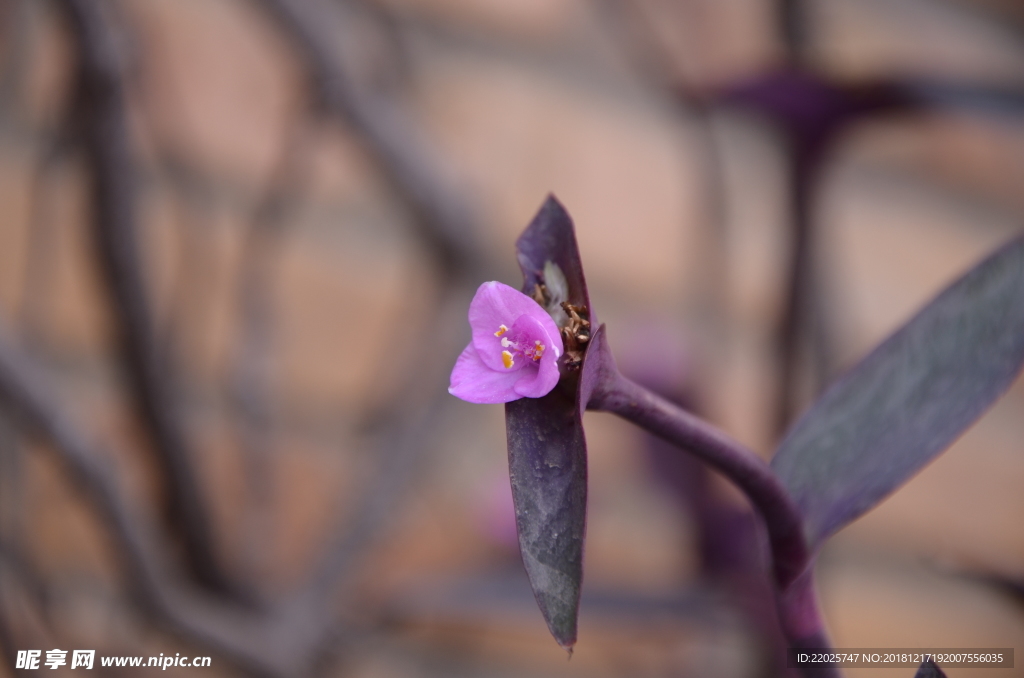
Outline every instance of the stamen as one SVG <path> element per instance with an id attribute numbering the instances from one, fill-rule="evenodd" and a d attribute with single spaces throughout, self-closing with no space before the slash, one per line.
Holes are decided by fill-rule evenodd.
<path id="1" fill-rule="evenodd" d="M 502 356 L 504 367 L 509 370 L 514 364 L 514 359 L 511 353 L 507 350 L 502 352 Z"/>
<path id="2" fill-rule="evenodd" d="M 501 324 L 498 329 L 493 336 L 500 337 L 507 332 L 509 328 L 505 324 Z"/>
<path id="3" fill-rule="evenodd" d="M 535 346 L 532 357 L 534 361 L 539 361 L 541 358 L 545 349 L 545 345 L 541 344 L 539 340 L 535 340 Z"/>
<path id="4" fill-rule="evenodd" d="M 510 342 L 508 338 L 502 338 L 501 341 L 501 346 L 505 348 L 512 346 L 512 342 Z"/>

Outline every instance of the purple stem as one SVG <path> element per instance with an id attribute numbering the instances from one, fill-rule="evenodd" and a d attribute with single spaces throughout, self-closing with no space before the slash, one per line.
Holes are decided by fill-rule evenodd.
<path id="1" fill-rule="evenodd" d="M 600 366 L 587 402 L 587 409 L 611 412 L 695 455 L 733 481 L 747 496 L 763 519 L 769 537 L 776 590 L 777 607 L 783 632 L 793 647 L 830 647 L 816 598 L 813 579 L 813 558 L 802 533 L 802 519 L 798 508 L 768 465 L 753 452 L 715 427 L 621 375 L 604 340 L 602 328 L 595 336 L 589 352 L 599 352 Z M 840 675 L 835 667 L 826 665 L 802 671 L 805 678 L 830 678 Z"/>
<path id="2" fill-rule="evenodd" d="M 588 409 L 612 412 L 694 454 L 730 479 L 743 490 L 764 519 L 769 534 L 776 581 L 780 588 L 786 588 L 803 573 L 810 561 L 810 555 L 802 534 L 802 522 L 799 510 L 768 465 L 755 454 L 715 427 L 623 376 L 616 369 L 610 378 L 601 379 L 589 401 Z"/>
<path id="3" fill-rule="evenodd" d="M 785 589 L 776 589 L 776 605 L 783 633 L 793 649 L 818 649 L 826 651 L 832 647 L 820 615 L 820 610 L 814 585 L 813 561 L 803 574 Z M 841 673 L 834 664 L 806 664 L 798 669 L 804 678 L 841 678 Z"/>

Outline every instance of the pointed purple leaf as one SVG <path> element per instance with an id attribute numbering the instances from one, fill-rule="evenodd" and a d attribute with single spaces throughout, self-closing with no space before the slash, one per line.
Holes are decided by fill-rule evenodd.
<path id="1" fill-rule="evenodd" d="M 549 195 L 532 222 L 516 242 L 517 259 L 524 276 L 523 291 L 529 295 L 533 292 L 535 284 L 544 283 L 544 269 L 548 261 L 556 264 L 563 273 L 568 284 L 568 302 L 576 306 L 589 308 L 589 298 L 573 225 L 571 218 L 559 201 L 553 196 Z M 590 321 L 595 327 L 597 323 L 591 308 Z"/>
<path id="2" fill-rule="evenodd" d="M 915 678 L 947 678 L 945 673 L 941 669 L 931 658 L 929 658 L 921 664 L 915 675 Z"/>
<path id="3" fill-rule="evenodd" d="M 804 513 L 808 542 L 817 544 L 879 503 L 946 448 L 1008 388 L 1024 364 L 1024 238 L 1018 237 L 955 282 L 824 393 L 808 412 L 790 429 L 771 464 Z"/>
<path id="4" fill-rule="evenodd" d="M 569 355 L 567 350 L 559 360 L 561 378 L 555 389 L 542 398 L 524 398 L 505 404 L 510 473 L 521 553 L 537 602 L 552 634 L 558 643 L 569 650 L 576 641 L 581 582 L 587 494 L 587 463 L 580 394 L 580 375 L 586 365 L 568 366 Z M 524 292 L 531 295 L 538 284 L 558 287 L 562 282 L 545 279 L 555 263 L 564 276 L 566 300 L 576 307 L 589 309 L 589 300 L 571 219 L 557 200 L 550 196 L 517 243 L 518 257 L 524 276 Z"/>
<path id="5" fill-rule="evenodd" d="M 586 448 L 581 419 L 572 390 L 559 387 L 541 399 L 525 398 L 505 404 L 510 473 L 521 554 L 536 600 L 555 640 L 565 648 L 571 648 L 576 642 L 578 609 L 581 589 L 583 544 L 585 525 L 587 485 Z"/>

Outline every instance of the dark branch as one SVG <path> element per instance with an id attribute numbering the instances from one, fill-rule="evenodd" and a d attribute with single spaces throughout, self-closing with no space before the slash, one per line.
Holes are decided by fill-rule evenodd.
<path id="1" fill-rule="evenodd" d="M 304 117 L 286 133 L 276 167 L 263 194 L 256 204 L 244 242 L 237 282 L 238 344 L 232 361 L 229 387 L 237 415 L 245 478 L 249 496 L 245 541 L 249 559 L 257 570 L 266 564 L 267 536 L 270 523 L 272 486 L 270 459 L 273 448 L 273 418 L 270 375 L 274 338 L 273 290 L 288 216 L 306 182 L 307 156 L 311 131 L 309 118 Z"/>
<path id="2" fill-rule="evenodd" d="M 430 430 L 438 429 L 437 421 L 450 397 L 446 391 L 437 387 L 449 363 L 441 359 L 432 363 L 434 367 L 415 374 L 404 384 L 403 395 L 381 420 L 381 433 L 370 454 L 379 462 L 353 510 L 333 529 L 334 533 L 308 581 L 293 599 L 295 607 L 312 610 L 313 616 L 328 620 L 332 618 L 329 607 L 360 561 L 360 557 L 386 530 L 388 520 L 395 512 L 423 468 Z M 427 354 L 444 355 L 453 345 L 450 329 L 458 326 L 454 318 L 462 315 L 468 303 L 467 295 L 455 286 L 446 292 L 423 336 L 433 338 L 422 350 Z"/>
<path id="3" fill-rule="evenodd" d="M 59 4 L 72 30 L 78 63 L 76 122 L 92 187 L 91 219 L 101 267 L 111 296 L 122 347 L 122 353 L 139 413 L 149 433 L 165 492 L 165 509 L 170 527 L 181 542 L 190 569 L 199 581 L 218 591 L 230 591 L 231 585 L 217 560 L 210 529 L 209 515 L 193 469 L 188 442 L 174 399 L 171 380 L 158 348 L 147 286 L 140 259 L 136 220 L 136 178 L 129 135 L 120 61 L 117 54 L 115 37 L 102 13 L 101 4 L 87 0 L 60 0 Z"/>
<path id="4" fill-rule="evenodd" d="M 22 284 L 19 314 L 22 338 L 26 344 L 38 347 L 39 341 L 45 341 L 44 335 L 45 314 L 50 300 L 48 284 L 53 276 L 55 239 L 54 198 L 53 184 L 54 176 L 72 152 L 69 125 L 66 121 L 51 135 L 45 135 L 31 182 L 28 240 Z"/>
<path id="5" fill-rule="evenodd" d="M 107 531 L 133 598 L 141 608 L 172 631 L 221 654 L 237 665 L 263 676 L 289 676 L 303 673 L 307 669 L 314 639 L 318 640 L 325 631 L 319 632 L 303 621 L 274 614 L 261 615 L 252 611 L 216 602 L 180 585 L 165 553 L 153 539 L 140 512 L 126 505 L 114 478 L 114 469 L 102 460 L 110 458 L 81 433 L 47 387 L 40 369 L 26 356 L 15 349 L 8 338 L 0 332 L 0 400 L 18 419 L 19 424 L 48 441 L 71 485 L 83 493 L 96 512 L 99 522 Z"/>
<path id="6" fill-rule="evenodd" d="M 814 193 L 817 165 L 801 156 L 800 149 L 791 150 L 785 161 L 789 164 L 790 234 L 792 240 L 790 246 L 789 278 L 786 282 L 786 295 L 776 334 L 780 368 L 775 415 L 775 432 L 781 436 L 795 416 L 801 374 L 801 358 L 808 339 L 814 310 L 815 283 L 812 211 L 812 198 Z"/>
<path id="7" fill-rule="evenodd" d="M 302 2 L 295 0 L 253 0 L 282 27 L 305 63 L 311 86 L 320 105 L 331 115 L 339 118 L 362 136 L 375 155 L 381 167 L 413 214 L 418 235 L 432 250 L 446 273 L 460 273 L 472 279 L 483 279 L 483 261 L 476 241 L 481 230 L 474 212 L 458 189 L 449 168 L 438 160 L 439 154 L 433 151 L 416 125 L 395 103 L 357 85 L 335 54 L 322 7 L 313 2 Z"/>
<path id="8" fill-rule="evenodd" d="M 809 37 L 805 5 L 801 0 L 777 0 L 777 10 L 779 34 L 784 50 L 784 58 L 787 65 L 793 67 L 799 66 L 805 61 Z"/>
<path id="9" fill-rule="evenodd" d="M 673 13 L 654 12 L 644 4 L 625 0 L 605 0 L 597 4 L 598 14 L 634 68 L 672 98 L 683 121 L 698 132 L 693 137 L 698 166 L 702 168 L 700 194 L 703 198 L 705 237 L 699 261 L 692 262 L 700 267 L 700 274 L 696 276 L 698 303 L 694 316 L 694 325 L 703 328 L 716 345 L 721 345 L 725 329 L 721 311 L 726 305 L 725 295 L 728 288 L 726 257 L 727 194 L 726 175 L 713 103 L 699 85 L 695 65 L 678 55 L 672 54 L 657 30 L 657 21 L 678 21 Z M 670 9 L 679 5 L 670 2 L 659 5 Z"/>

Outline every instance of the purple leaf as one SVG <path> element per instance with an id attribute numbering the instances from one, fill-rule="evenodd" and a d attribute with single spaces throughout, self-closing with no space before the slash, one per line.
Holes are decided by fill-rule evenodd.
<path id="1" fill-rule="evenodd" d="M 568 650 L 576 643 L 587 497 L 587 464 L 580 391 L 580 382 L 592 315 L 571 219 L 557 200 L 550 196 L 517 243 L 518 259 L 524 275 L 524 293 L 537 299 L 560 325 L 566 352 L 558 359 L 560 378 L 556 388 L 542 398 L 523 398 L 505 404 L 510 473 L 521 553 L 538 605 L 556 641 Z M 562 308 L 561 302 L 567 303 L 574 318 Z"/>
<path id="2" fill-rule="evenodd" d="M 941 669 L 931 658 L 927 658 L 920 666 L 914 677 L 917 678 L 946 678 L 946 674 Z"/>
<path id="3" fill-rule="evenodd" d="M 535 285 L 550 282 L 545 280 L 545 266 L 549 261 L 560 267 L 568 287 L 566 301 L 576 306 L 589 308 L 589 300 L 581 261 L 574 232 L 573 222 L 564 208 L 554 196 L 548 196 L 538 213 L 516 243 L 518 261 L 524 276 L 524 293 L 532 295 Z M 590 321 L 596 325 L 596 321 L 591 310 Z"/>
<path id="4" fill-rule="evenodd" d="M 807 413 L 789 430 L 771 464 L 804 513 L 806 537 L 813 546 L 878 504 L 947 447 L 1008 388 L 1024 364 L 1024 238 L 1018 237 L 954 283 L 825 392 Z"/>
<path id="5" fill-rule="evenodd" d="M 792 150 L 801 155 L 816 156 L 850 125 L 871 115 L 913 108 L 917 102 L 896 83 L 877 81 L 854 85 L 839 83 L 805 71 L 786 69 L 761 75 L 725 90 L 722 94 L 723 101 L 744 106 L 769 118 L 783 133 Z"/>

